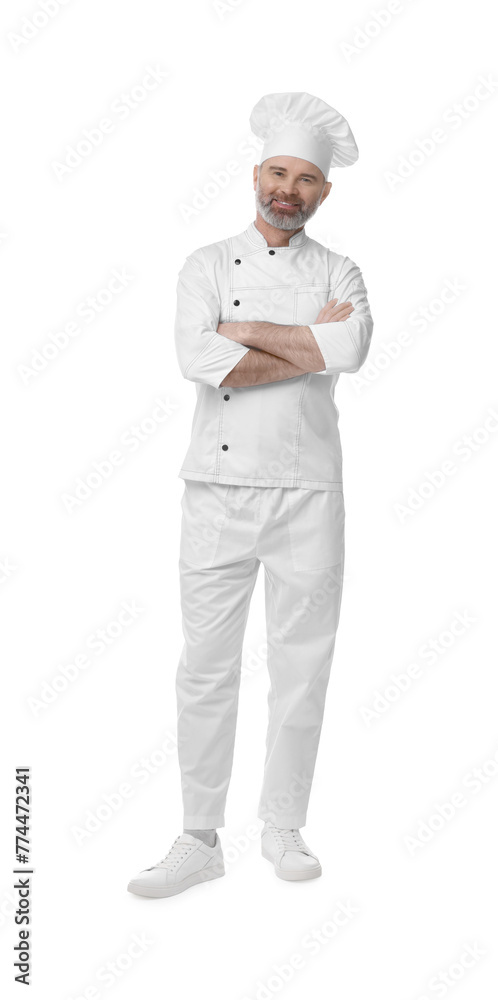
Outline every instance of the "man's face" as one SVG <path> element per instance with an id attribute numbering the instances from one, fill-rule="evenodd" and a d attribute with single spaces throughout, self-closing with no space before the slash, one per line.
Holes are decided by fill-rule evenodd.
<path id="1" fill-rule="evenodd" d="M 294 230 L 303 226 L 314 214 L 331 189 L 331 182 L 326 182 L 323 174 L 319 168 L 308 161 L 292 156 L 276 156 L 266 159 L 259 167 L 255 165 L 253 177 L 256 194 L 256 203 L 259 213 L 267 223 L 279 229 Z"/>

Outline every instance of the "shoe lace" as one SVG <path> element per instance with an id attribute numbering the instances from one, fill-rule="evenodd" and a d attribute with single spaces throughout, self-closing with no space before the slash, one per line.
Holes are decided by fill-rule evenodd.
<path id="1" fill-rule="evenodd" d="M 269 826 L 269 830 L 276 840 L 278 847 L 284 850 L 294 850 L 308 852 L 308 849 L 302 838 L 298 829 L 283 829 Z"/>
<path id="2" fill-rule="evenodd" d="M 193 845 L 183 843 L 178 843 L 180 837 L 177 837 L 167 855 L 153 866 L 155 868 L 164 868 L 171 871 L 178 865 L 180 861 L 192 851 Z"/>

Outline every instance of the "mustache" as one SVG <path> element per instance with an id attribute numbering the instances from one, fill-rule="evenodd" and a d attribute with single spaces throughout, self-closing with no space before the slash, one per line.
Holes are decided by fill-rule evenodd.
<path id="1" fill-rule="evenodd" d="M 281 198 L 283 199 L 278 199 L 273 196 L 271 196 L 267 202 L 267 204 L 271 204 L 272 201 L 281 201 L 293 206 L 300 206 L 301 202 L 288 202 L 287 199 Z"/>

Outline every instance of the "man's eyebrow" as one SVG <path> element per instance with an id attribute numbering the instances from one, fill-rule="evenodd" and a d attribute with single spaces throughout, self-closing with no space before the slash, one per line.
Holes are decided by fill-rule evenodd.
<path id="1" fill-rule="evenodd" d="M 282 166 L 274 165 L 270 165 L 269 169 L 272 170 L 278 170 L 283 172 L 287 172 L 287 168 L 286 168 Z M 309 177 L 315 180 L 317 179 L 317 175 L 316 175 L 312 173 L 303 172 L 300 176 Z"/>

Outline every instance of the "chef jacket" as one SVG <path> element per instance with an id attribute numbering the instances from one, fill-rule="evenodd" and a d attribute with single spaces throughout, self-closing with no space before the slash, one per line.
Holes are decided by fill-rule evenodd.
<path id="1" fill-rule="evenodd" d="M 187 257 L 178 275 L 175 327 L 175 349 L 183 377 L 196 383 L 197 399 L 192 423 L 190 443 L 178 475 L 183 479 L 251 486 L 280 486 L 342 491 L 342 454 L 334 392 L 340 372 L 354 373 L 364 364 L 369 348 L 374 325 L 360 268 L 348 257 L 337 254 L 308 236 L 304 228 L 290 237 L 288 246 L 271 247 L 253 222 L 238 235 L 201 247 Z M 232 341 L 217 332 L 219 322 L 256 321 L 309 326 L 326 363 L 324 370 L 252 386 L 234 387 L 219 384 L 251 347 Z M 346 321 L 315 324 L 319 311 L 332 298 L 353 303 L 354 310 Z"/>

